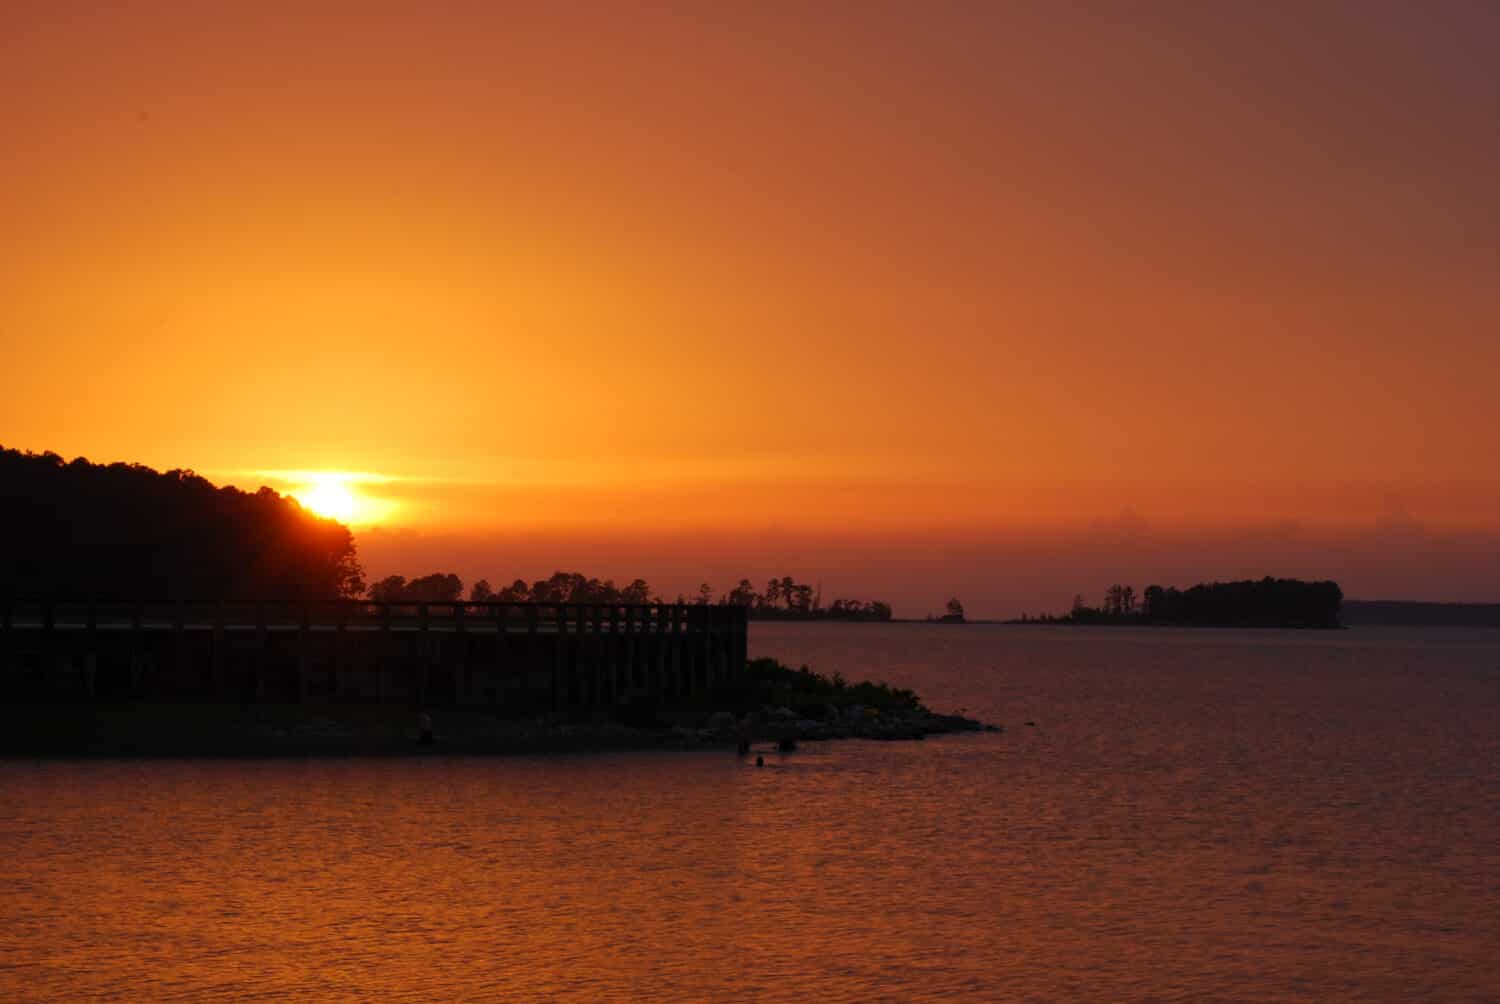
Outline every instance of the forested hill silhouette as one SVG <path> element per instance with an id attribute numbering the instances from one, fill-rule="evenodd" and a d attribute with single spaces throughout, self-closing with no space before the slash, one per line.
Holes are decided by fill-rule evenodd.
<path id="1" fill-rule="evenodd" d="M 0 448 L 0 595 L 105 601 L 180 600 L 199 602 L 316 599 L 360 596 L 365 589 L 350 529 L 302 509 L 295 501 L 264 487 L 254 493 L 214 485 L 187 469 L 159 472 L 140 464 L 95 465 L 80 457 L 68 463 L 52 452 L 37 454 Z"/>

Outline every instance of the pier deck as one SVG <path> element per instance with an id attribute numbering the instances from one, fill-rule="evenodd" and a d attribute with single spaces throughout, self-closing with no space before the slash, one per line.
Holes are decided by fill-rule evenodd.
<path id="1" fill-rule="evenodd" d="M 338 601 L 287 604 L 87 603 L 12 600 L 0 603 L 0 699 L 85 699 L 200 698 L 271 701 L 320 699 L 485 706 L 520 712 L 688 698 L 744 672 L 747 643 L 747 613 L 738 607 L 671 604 L 386 603 Z"/>

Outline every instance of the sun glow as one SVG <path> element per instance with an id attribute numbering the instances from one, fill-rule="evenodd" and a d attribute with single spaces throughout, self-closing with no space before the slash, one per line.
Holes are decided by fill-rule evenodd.
<path id="1" fill-rule="evenodd" d="M 354 495 L 345 484 L 333 480 L 312 486 L 299 500 L 305 506 L 321 516 L 333 518 L 342 521 L 352 518 L 355 508 Z"/>
<path id="2" fill-rule="evenodd" d="M 355 474 L 340 472 L 308 472 L 303 477 L 299 486 L 290 493 L 303 507 L 321 517 L 334 519 L 352 525 L 369 525 L 381 521 L 394 506 L 389 501 L 372 497 L 363 493 L 358 487 L 359 482 L 374 479 Z"/>

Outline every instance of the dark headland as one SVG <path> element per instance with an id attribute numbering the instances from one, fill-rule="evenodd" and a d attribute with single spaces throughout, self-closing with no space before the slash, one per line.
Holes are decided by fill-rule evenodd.
<path id="1" fill-rule="evenodd" d="M 193 473 L 0 450 L 0 737 L 0 756 L 377 754 L 706 748 L 846 738 L 902 740 L 992 727 L 965 717 L 933 713 L 910 691 L 872 682 L 853 682 L 746 656 L 746 621 L 755 615 L 800 618 L 816 607 L 806 586 L 786 577 L 758 594 L 744 582 L 732 599 L 667 602 L 638 580 L 623 588 L 571 572 L 497 591 L 482 584 L 465 600 L 453 575 L 385 579 L 367 590 L 350 530 L 266 488 L 254 493 L 216 487 Z M 884 604 L 846 600 L 830 605 L 831 619 L 889 619 Z"/>

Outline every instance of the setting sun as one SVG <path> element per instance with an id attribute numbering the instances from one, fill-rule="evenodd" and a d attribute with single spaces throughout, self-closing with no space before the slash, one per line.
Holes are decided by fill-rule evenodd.
<path id="1" fill-rule="evenodd" d="M 355 497 L 346 484 L 332 479 L 313 486 L 298 497 L 300 503 L 320 516 L 346 521 L 353 517 L 356 507 Z"/>
<path id="2" fill-rule="evenodd" d="M 342 472 L 284 472 L 297 486 L 289 492 L 303 507 L 321 517 L 334 519 L 347 524 L 365 526 L 381 522 L 393 507 L 389 501 L 367 495 L 358 488 L 359 483 L 381 480 L 374 476 Z"/>

